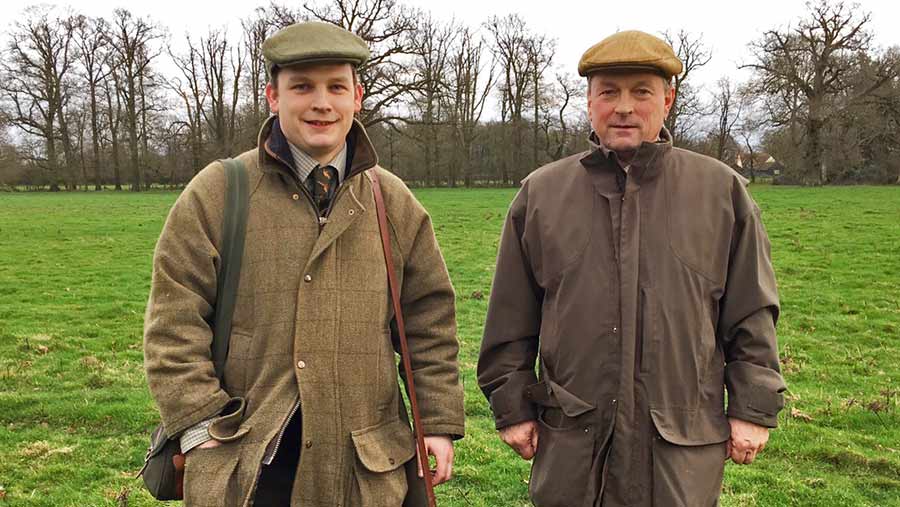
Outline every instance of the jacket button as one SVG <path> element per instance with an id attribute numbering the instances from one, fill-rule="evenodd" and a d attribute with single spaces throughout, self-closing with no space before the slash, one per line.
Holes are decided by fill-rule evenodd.
<path id="1" fill-rule="evenodd" d="M 618 327 L 613 327 L 612 330 L 613 334 L 617 334 L 618 332 Z"/>
<path id="2" fill-rule="evenodd" d="M 292 199 L 296 201 L 299 200 L 300 197 L 299 194 L 295 193 L 292 195 Z"/>
<path id="3" fill-rule="evenodd" d="M 298 360 L 297 366 L 299 369 L 303 369 L 307 366 L 306 365 L 305 361 L 301 360 L 299 362 Z"/>
<path id="4" fill-rule="evenodd" d="M 312 447 L 313 443 L 311 440 L 307 440 L 305 443 L 305 447 L 308 449 Z"/>
<path id="5" fill-rule="evenodd" d="M 350 209 L 348 212 L 349 215 L 352 216 L 355 214 L 355 210 L 354 209 Z"/>
<path id="6" fill-rule="evenodd" d="M 395 463 L 395 459 L 393 458 L 389 458 L 388 462 L 390 463 L 388 464 L 394 465 Z"/>
<path id="7" fill-rule="evenodd" d="M 304 276 L 304 281 L 308 283 L 312 281 L 312 279 L 311 275 L 308 274 Z"/>

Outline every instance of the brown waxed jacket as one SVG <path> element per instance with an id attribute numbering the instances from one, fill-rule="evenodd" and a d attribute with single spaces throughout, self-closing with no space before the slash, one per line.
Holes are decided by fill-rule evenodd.
<path id="1" fill-rule="evenodd" d="M 539 506 L 598 506 L 609 474 L 614 474 L 637 493 L 654 488 L 654 505 L 681 505 L 657 494 L 653 480 L 629 469 L 652 434 L 641 434 L 641 414 L 667 444 L 697 448 L 726 441 L 730 433 L 727 416 L 774 428 L 785 387 L 779 370 L 775 328 L 779 307 L 768 242 L 758 208 L 745 189 L 744 179 L 719 161 L 662 143 L 643 143 L 626 173 L 599 149 L 545 165 L 527 177 L 510 207 L 502 235 L 478 368 L 479 382 L 492 407 L 498 429 L 527 420 L 539 420 L 539 441 L 530 484 L 533 502 Z M 714 495 L 685 501 L 689 505 L 712 505 L 719 493 Z M 534 372 L 540 354 L 540 384 Z M 720 468 L 725 452 L 715 455 Z M 727 385 L 729 403 L 726 411 L 724 397 Z M 602 505 L 620 505 L 610 499 Z"/>
<path id="2" fill-rule="evenodd" d="M 317 211 L 285 161 L 291 156 L 276 121 L 269 119 L 260 133 L 259 148 L 239 155 L 248 170 L 250 195 L 246 243 L 223 386 L 217 381 L 210 358 L 211 328 L 221 236 L 225 182 L 221 163 L 212 163 L 193 179 L 172 208 L 156 248 L 151 291 L 145 322 L 145 363 L 148 382 L 170 436 L 214 416 L 209 433 L 224 445 L 208 449 L 193 448 L 186 456 L 185 501 L 187 506 L 248 506 L 264 460 L 270 459 L 279 444 L 278 437 L 292 410 L 301 410 L 303 446 L 293 493 L 295 504 L 312 507 L 399 506 L 407 486 L 403 464 L 415 454 L 412 433 L 403 415 L 392 326 L 393 317 L 371 183 L 364 170 L 377 170 L 383 189 L 421 413 L 426 434 L 463 435 L 463 393 L 458 374 L 454 292 L 427 213 L 399 178 L 378 167 L 374 150 L 361 124 L 355 123 L 348 137 L 348 173 L 338 190 L 327 221 L 320 234 Z"/>

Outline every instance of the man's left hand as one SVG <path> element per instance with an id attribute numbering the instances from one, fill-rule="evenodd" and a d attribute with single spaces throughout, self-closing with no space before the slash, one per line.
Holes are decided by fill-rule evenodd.
<path id="1" fill-rule="evenodd" d="M 452 473 L 452 469 L 454 454 L 453 443 L 451 437 L 440 435 L 435 436 L 425 436 L 424 441 L 426 449 L 428 455 L 435 457 L 436 466 L 435 470 L 430 471 L 432 478 L 432 484 L 436 486 L 450 480 Z M 421 468 L 421 464 L 417 456 L 418 472 L 418 476 L 423 478 L 423 473 Z"/>
<path id="2" fill-rule="evenodd" d="M 759 452 L 763 450 L 769 438 L 769 429 L 765 427 L 749 422 L 734 418 L 728 418 L 731 429 L 731 436 L 727 443 L 727 455 L 735 464 L 749 464 L 753 462 Z"/>

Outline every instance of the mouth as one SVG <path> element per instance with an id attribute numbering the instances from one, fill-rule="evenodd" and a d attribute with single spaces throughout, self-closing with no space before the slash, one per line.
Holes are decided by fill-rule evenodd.
<path id="1" fill-rule="evenodd" d="M 336 120 L 332 121 L 318 120 L 304 120 L 305 123 L 309 125 L 314 127 L 321 128 L 328 127 L 338 122 Z"/>
<path id="2" fill-rule="evenodd" d="M 635 125 L 614 124 L 614 125 L 609 126 L 612 128 L 619 129 L 636 129 L 639 127 Z"/>

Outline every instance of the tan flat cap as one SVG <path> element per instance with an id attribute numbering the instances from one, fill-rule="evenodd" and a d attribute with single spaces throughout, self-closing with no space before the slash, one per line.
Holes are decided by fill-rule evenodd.
<path id="1" fill-rule="evenodd" d="M 320 22 L 301 22 L 286 27 L 274 33 L 263 42 L 262 51 L 267 63 L 267 68 L 271 70 L 275 65 L 280 67 L 308 63 L 345 62 L 357 67 L 366 62 L 370 56 L 370 52 L 365 42 L 358 36 L 336 25 Z"/>
<path id="2" fill-rule="evenodd" d="M 637 30 L 619 32 L 608 37 L 588 49 L 581 58 L 578 65 L 578 71 L 581 76 L 587 76 L 594 72 L 605 70 L 641 70 L 655 72 L 668 79 L 682 72 L 683 66 L 670 45 L 658 37 Z"/>

